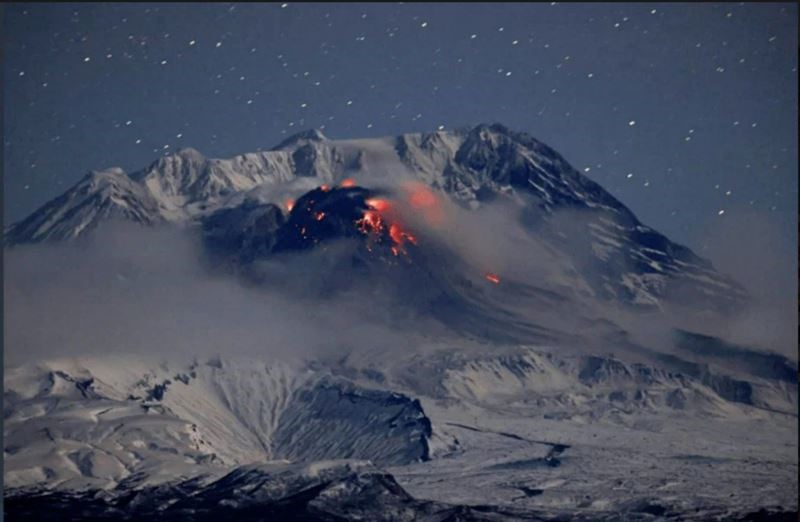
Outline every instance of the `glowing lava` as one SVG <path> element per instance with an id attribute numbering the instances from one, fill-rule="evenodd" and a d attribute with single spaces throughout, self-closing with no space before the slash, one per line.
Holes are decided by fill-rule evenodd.
<path id="1" fill-rule="evenodd" d="M 417 244 L 417 240 L 414 236 L 407 232 L 397 223 L 392 223 L 389 228 L 389 235 L 392 240 L 397 246 L 402 246 L 407 241 L 415 245 Z"/>
<path id="2" fill-rule="evenodd" d="M 320 221 L 325 218 L 326 213 L 321 211 L 315 213 L 315 219 L 316 221 Z"/>
<path id="3" fill-rule="evenodd" d="M 500 282 L 500 277 L 497 275 L 493 273 L 489 272 L 487 272 L 484 276 L 485 279 L 495 284 L 499 284 Z"/>
<path id="4" fill-rule="evenodd" d="M 384 227 L 383 220 L 377 211 L 369 210 L 364 213 L 362 218 L 356 222 L 361 232 L 367 235 L 379 235 L 382 231 Z"/>
<path id="5" fill-rule="evenodd" d="M 347 178 L 343 180 L 342 180 L 340 184 L 340 187 L 346 188 L 355 186 L 355 180 L 351 178 Z"/>
<path id="6" fill-rule="evenodd" d="M 294 206 L 295 202 L 293 199 L 287 199 L 285 202 L 286 211 L 291 212 Z"/>
<path id="7" fill-rule="evenodd" d="M 388 200 L 379 198 L 371 198 L 365 201 L 368 208 L 364 213 L 362 218 L 356 222 L 361 232 L 377 242 L 382 241 L 385 233 L 391 242 L 390 249 L 394 256 L 398 256 L 402 253 L 407 254 L 405 247 L 406 242 L 417 245 L 417 239 L 410 233 L 405 230 L 392 211 L 392 205 Z"/>
<path id="8" fill-rule="evenodd" d="M 370 208 L 378 212 L 384 212 L 389 210 L 390 206 L 389 202 L 384 199 L 373 198 L 371 199 L 367 199 L 365 202 Z"/>
<path id="9" fill-rule="evenodd" d="M 326 192 L 330 190 L 330 186 L 326 184 L 324 184 L 319 187 L 323 192 Z"/>

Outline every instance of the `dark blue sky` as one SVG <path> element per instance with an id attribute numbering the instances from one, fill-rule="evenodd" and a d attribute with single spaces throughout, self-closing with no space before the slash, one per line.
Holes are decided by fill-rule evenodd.
<path id="1" fill-rule="evenodd" d="M 628 205 L 646 223 L 698 249 L 704 241 L 699 232 L 737 213 L 757 211 L 778 229 L 795 239 L 797 204 L 797 4 L 561 4 L 270 4 L 5 4 L 5 71 L 5 221 L 16 221 L 67 188 L 90 170 L 120 165 L 130 172 L 179 147 L 191 146 L 214 158 L 272 147 L 289 134 L 318 126 L 331 138 L 380 136 L 496 121 L 545 141 Z"/>

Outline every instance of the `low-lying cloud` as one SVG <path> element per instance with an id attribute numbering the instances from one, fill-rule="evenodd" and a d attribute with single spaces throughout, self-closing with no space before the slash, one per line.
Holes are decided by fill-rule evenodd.
<path id="1" fill-rule="evenodd" d="M 341 295 L 325 300 L 314 300 L 300 289 L 292 296 L 291 282 L 278 287 L 248 285 L 230 275 L 209 273 L 200 261 L 202 253 L 198 239 L 181 229 L 147 229 L 134 225 L 115 223 L 100 227 L 90 239 L 68 244 L 23 246 L 5 252 L 5 362 L 11 365 L 42 359 L 114 353 L 156 355 L 169 359 L 219 354 L 300 360 L 311 355 L 336 357 L 357 344 L 367 342 L 375 349 L 393 350 L 408 343 L 407 335 L 400 336 L 385 324 L 365 319 L 363 312 L 367 306 L 358 295 Z M 305 268 L 295 264 L 295 275 L 314 272 L 313 258 Z M 304 285 L 302 276 L 296 284 Z"/>
<path id="2" fill-rule="evenodd" d="M 386 271 L 361 278 L 351 265 L 352 244 L 345 241 L 320 249 L 259 261 L 251 267 L 259 282 L 225 273 L 212 273 L 204 263 L 202 241 L 193 230 L 170 228 L 151 229 L 123 223 L 101 225 L 89 238 L 66 244 L 24 246 L 5 251 L 5 363 L 12 365 L 48 358 L 112 353 L 154 355 L 166 358 L 202 357 L 217 354 L 254 356 L 286 360 L 339 359 L 354 349 L 403 354 L 422 350 L 434 338 L 485 351 L 426 312 L 413 309 L 414 291 L 431 307 L 440 288 L 423 288 L 425 279 L 414 279 L 419 288 L 407 288 L 407 281 L 380 282 L 399 272 Z M 796 359 L 796 295 L 785 288 L 796 288 L 795 270 L 781 264 L 770 247 L 778 240 L 759 229 L 750 232 L 764 244 L 742 251 L 739 242 L 715 244 L 712 249 L 718 268 L 740 279 L 756 297 L 756 306 L 734 319 L 694 323 L 667 313 L 638 314 L 581 298 L 580 277 L 589 278 L 603 267 L 579 233 L 571 241 L 584 258 L 579 269 L 520 224 L 521 207 L 509 201 L 492 203 L 470 211 L 443 199 L 434 220 L 418 207 L 399 209 L 421 241 L 437 247 L 442 256 L 428 256 L 426 271 L 459 271 L 476 284 L 471 291 L 517 314 L 519 319 L 564 332 L 586 336 L 586 350 L 614 350 L 614 345 L 604 346 L 596 319 L 620 324 L 641 345 L 663 351 L 672 349 L 671 329 L 680 325 L 761 349 L 772 349 Z M 497 287 L 482 281 L 485 272 L 497 273 L 504 280 L 520 282 L 543 295 L 562 292 L 567 301 L 541 299 Z M 567 212 L 551 218 L 568 230 L 585 228 L 585 216 Z M 401 183 L 392 189 L 397 195 L 410 189 Z"/>

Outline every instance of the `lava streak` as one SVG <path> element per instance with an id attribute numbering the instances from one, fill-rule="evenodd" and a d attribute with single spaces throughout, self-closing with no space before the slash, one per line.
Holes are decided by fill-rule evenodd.
<path id="1" fill-rule="evenodd" d="M 294 206 L 295 202 L 293 199 L 287 199 L 285 202 L 286 211 L 291 212 Z"/>
<path id="2" fill-rule="evenodd" d="M 499 284 L 500 282 L 500 277 L 494 273 L 488 272 L 484 275 L 484 278 L 488 281 L 492 282 L 494 284 Z"/>
<path id="3" fill-rule="evenodd" d="M 391 248 L 394 255 L 396 256 L 400 253 L 407 253 L 404 247 L 404 245 L 407 241 L 412 244 L 417 245 L 417 241 L 414 236 L 403 229 L 400 224 L 395 222 L 390 225 L 389 230 L 389 236 L 394 244 Z"/>
<path id="4" fill-rule="evenodd" d="M 356 184 L 354 179 L 350 178 L 346 178 L 340 182 L 340 187 L 345 188 L 353 187 Z"/>

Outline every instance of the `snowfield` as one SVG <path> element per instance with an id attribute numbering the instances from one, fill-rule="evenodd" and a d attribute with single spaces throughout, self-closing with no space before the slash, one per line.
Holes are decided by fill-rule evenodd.
<path id="1" fill-rule="evenodd" d="M 209 485 L 235 468 L 240 475 L 255 466 L 272 481 L 300 480 L 288 463 L 313 463 L 336 459 L 367 461 L 386 470 L 411 498 L 449 505 L 489 505 L 510 516 L 614 518 L 616 513 L 681 513 L 681 519 L 744 515 L 754 506 L 796 510 L 797 463 L 796 416 L 724 399 L 699 381 L 631 367 L 615 360 L 563 359 L 546 350 L 527 348 L 506 356 L 436 362 L 443 379 L 435 390 L 416 388 L 408 373 L 429 378 L 424 367 L 398 365 L 378 373 L 357 365 L 318 370 L 219 358 L 181 365 L 147 364 L 139 358 L 55 361 L 11 370 L 6 375 L 5 476 L 7 495 L 25 497 L 44 485 L 58 491 L 82 492 L 102 490 L 121 495 L 190 480 Z M 312 464 L 301 473 L 314 474 L 318 465 Z M 255 492 L 264 487 L 245 481 Z M 274 478 L 272 469 L 281 469 L 281 478 Z M 244 495 L 239 489 L 230 502 Z"/>

